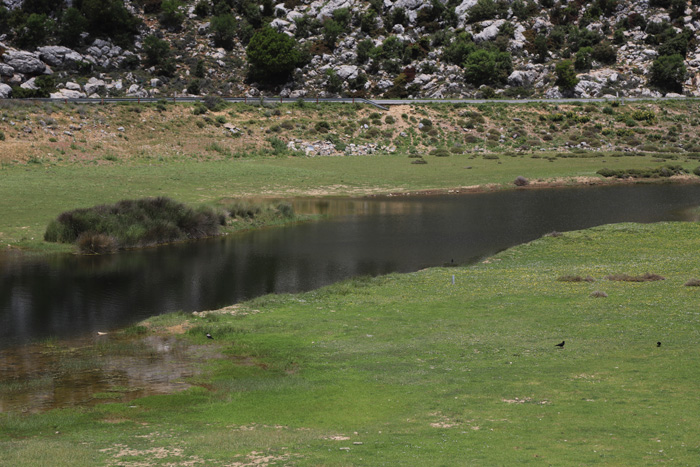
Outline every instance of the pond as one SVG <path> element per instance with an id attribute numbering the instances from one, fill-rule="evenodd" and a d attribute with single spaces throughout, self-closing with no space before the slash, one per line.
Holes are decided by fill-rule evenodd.
<path id="1" fill-rule="evenodd" d="M 480 194 L 360 199 L 295 199 L 297 211 L 330 214 L 326 220 L 235 234 L 228 237 L 109 255 L 84 257 L 69 255 L 39 260 L 21 260 L 0 256 L 0 348 L 7 348 L 50 337 L 65 338 L 111 330 L 163 312 L 214 309 L 265 294 L 307 291 L 354 276 L 413 271 L 432 266 L 471 263 L 511 246 L 530 241 L 549 232 L 574 230 L 610 223 L 696 220 L 694 208 L 700 205 L 700 185 L 641 185 L 631 186 L 515 190 Z"/>

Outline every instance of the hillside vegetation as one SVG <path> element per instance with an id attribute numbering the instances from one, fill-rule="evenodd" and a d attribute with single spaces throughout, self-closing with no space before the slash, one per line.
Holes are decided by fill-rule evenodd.
<path id="1" fill-rule="evenodd" d="M 248 0 L 84 0 L 49 2 L 38 0 L 5 0 L 0 9 L 0 41 L 0 97 L 154 96 L 197 95 L 257 96 L 262 93 L 294 97 L 329 96 L 401 97 L 592 96 L 656 96 L 667 94 L 699 95 L 700 51 L 696 37 L 700 24 L 700 6 L 697 0 L 572 1 L 538 0 L 334 0 L 322 1 L 296 0 L 255 2 Z"/>

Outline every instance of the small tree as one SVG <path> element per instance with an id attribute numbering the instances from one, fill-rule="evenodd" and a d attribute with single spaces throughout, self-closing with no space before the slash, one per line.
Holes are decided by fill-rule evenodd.
<path id="1" fill-rule="evenodd" d="M 156 66 L 160 64 L 165 60 L 170 57 L 170 48 L 168 43 L 164 40 L 160 39 L 154 35 L 149 35 L 144 40 L 143 47 L 146 58 L 145 62 L 147 66 Z"/>
<path id="2" fill-rule="evenodd" d="M 682 92 L 682 84 L 686 76 L 686 69 L 683 58 L 679 53 L 672 55 L 663 55 L 654 60 L 651 69 L 650 83 L 664 90 L 672 92 Z"/>
<path id="3" fill-rule="evenodd" d="M 17 32 L 17 36 L 16 41 L 19 46 L 25 48 L 33 48 L 41 45 L 46 42 L 47 38 L 54 28 L 54 22 L 44 14 L 40 14 L 32 13 L 27 19 L 25 23 Z"/>
<path id="4" fill-rule="evenodd" d="M 566 90 L 571 90 L 578 84 L 579 80 L 576 75 L 572 62 L 569 60 L 564 60 L 557 63 L 555 67 L 555 73 L 557 77 L 555 84 L 557 84 L 561 89 Z"/>
<path id="5" fill-rule="evenodd" d="M 212 18 L 210 25 L 214 38 L 214 44 L 230 51 L 233 47 L 237 29 L 237 21 L 233 15 L 229 13 L 226 13 Z"/>
<path id="6" fill-rule="evenodd" d="M 254 34 L 249 43 L 246 52 L 251 74 L 254 78 L 263 81 L 273 83 L 285 81 L 294 69 L 302 63 L 303 55 L 299 49 L 295 40 L 285 34 L 277 32 L 269 25 Z"/>
<path id="7" fill-rule="evenodd" d="M 490 50 L 480 49 L 468 56 L 464 64 L 465 74 L 466 81 L 477 86 L 484 84 L 492 84 L 505 83 L 513 69 L 511 57 L 509 53 L 496 50 Z"/>
<path id="8" fill-rule="evenodd" d="M 174 29 L 179 29 L 185 18 L 185 14 L 180 9 L 183 5 L 179 0 L 163 0 L 161 4 L 161 13 L 159 16 L 159 21 L 164 27 Z"/>
<path id="9" fill-rule="evenodd" d="M 66 9 L 61 18 L 60 25 L 58 29 L 58 36 L 60 44 L 70 47 L 74 47 L 80 44 L 81 38 L 81 34 L 86 30 L 88 23 L 86 18 L 82 15 L 78 9 L 73 8 Z"/>
<path id="10" fill-rule="evenodd" d="M 593 50 L 592 47 L 582 47 L 576 52 L 574 65 L 575 69 L 581 71 L 585 71 L 589 70 L 592 66 L 592 54 Z"/>

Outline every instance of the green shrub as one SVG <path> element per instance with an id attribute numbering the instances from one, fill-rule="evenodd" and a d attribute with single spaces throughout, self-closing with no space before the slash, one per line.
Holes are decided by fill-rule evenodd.
<path id="1" fill-rule="evenodd" d="M 556 84 L 561 88 L 565 90 L 571 90 L 578 84 L 579 80 L 576 75 L 573 64 L 568 60 L 564 60 L 557 63 L 555 67 L 555 73 L 557 77 L 555 84 Z"/>
<path id="2" fill-rule="evenodd" d="M 128 248 L 210 236 L 218 234 L 218 227 L 223 221 L 213 210 L 206 208 L 193 209 L 167 198 L 160 197 L 135 200 L 124 200 L 112 205 L 104 205 L 64 212 L 56 219 L 50 222 L 45 232 L 44 239 L 51 242 L 72 243 L 79 241 L 81 247 L 94 253 L 101 249 L 106 248 L 110 250 Z"/>
<path id="3" fill-rule="evenodd" d="M 302 64 L 304 58 L 295 41 L 285 34 L 279 33 L 267 25 L 253 35 L 246 49 L 246 53 L 252 76 L 262 81 L 274 83 L 286 81 L 293 70 Z"/>
<path id="4" fill-rule="evenodd" d="M 652 64 L 649 82 L 664 90 L 675 92 L 682 92 L 682 84 L 685 80 L 686 70 L 683 57 L 679 54 L 672 55 L 663 55 L 656 58 Z"/>
<path id="5" fill-rule="evenodd" d="M 178 0 L 163 0 L 161 4 L 161 12 L 158 19 L 159 19 L 160 24 L 167 28 L 174 29 L 178 29 L 181 25 L 185 18 L 185 13 L 180 10 L 185 5 Z"/>
<path id="6" fill-rule="evenodd" d="M 502 52 L 498 50 L 490 50 L 480 49 L 469 55 L 464 63 L 465 77 L 466 81 L 476 86 L 484 84 L 494 84 L 505 83 L 513 69 L 511 57 L 508 52 Z"/>
<path id="7" fill-rule="evenodd" d="M 213 16 L 210 22 L 210 28 L 213 35 L 214 44 L 227 50 L 232 50 L 235 38 L 237 34 L 239 25 L 235 17 L 229 13 Z"/>

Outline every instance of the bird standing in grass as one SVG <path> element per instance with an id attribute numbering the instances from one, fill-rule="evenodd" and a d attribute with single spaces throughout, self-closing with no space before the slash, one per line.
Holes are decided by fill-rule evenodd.
<path id="1" fill-rule="evenodd" d="M 213 339 L 212 335 L 209 333 L 207 333 L 206 336 L 208 339 Z"/>
<path id="2" fill-rule="evenodd" d="M 565 344 L 565 341 L 563 341 L 560 343 L 555 345 L 558 347 L 563 348 Z"/>
<path id="3" fill-rule="evenodd" d="M 661 341 L 657 342 L 657 347 L 660 347 L 661 346 L 661 342 L 659 342 Z"/>

